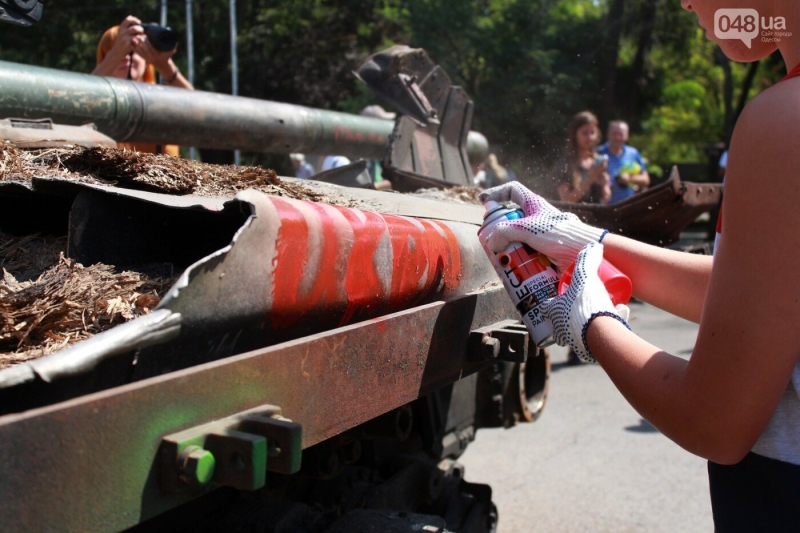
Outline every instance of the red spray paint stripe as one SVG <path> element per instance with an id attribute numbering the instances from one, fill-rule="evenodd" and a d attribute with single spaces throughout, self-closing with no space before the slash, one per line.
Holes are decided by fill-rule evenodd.
<path id="1" fill-rule="evenodd" d="M 444 280 L 446 285 L 446 289 L 454 289 L 458 287 L 461 277 L 462 267 L 458 240 L 450 227 L 443 223 L 438 221 L 431 221 L 442 230 L 446 237 L 447 243 L 447 248 L 449 260 L 448 265 L 444 272 Z"/>
<path id="2" fill-rule="evenodd" d="M 270 198 L 279 214 L 281 222 L 276 242 L 277 253 L 273 261 L 273 285 L 272 289 L 273 303 L 273 309 L 281 309 L 280 313 L 272 313 L 271 318 L 275 328 L 287 327 L 295 323 L 298 317 L 292 310 L 299 310 L 298 303 L 298 288 L 303 276 L 308 253 L 308 227 L 304 217 L 290 202 L 277 198 Z"/>
<path id="3" fill-rule="evenodd" d="M 340 325 L 411 307 L 426 299 L 437 289 L 448 290 L 458 286 L 461 273 L 460 253 L 457 240 L 451 229 L 440 222 L 420 221 L 416 224 L 410 220 L 402 217 L 365 212 L 361 216 L 354 210 L 307 203 L 318 218 L 323 235 L 317 274 L 306 295 L 299 294 L 299 285 L 314 269 L 309 264 L 309 228 L 303 215 L 290 201 L 272 198 L 281 220 L 276 246 L 277 252 L 273 273 L 273 306 L 271 318 L 275 328 L 293 325 L 309 311 L 322 309 L 332 312 Z M 390 293 L 385 295 L 374 260 L 381 238 L 388 233 L 392 251 Z M 335 229 L 344 222 L 332 213 L 333 208 L 340 213 L 352 229 L 353 242 L 340 242 L 341 235 Z M 351 247 L 344 269 L 337 268 L 341 251 L 347 246 Z"/>
<path id="4" fill-rule="evenodd" d="M 373 316 L 379 312 L 380 303 L 390 295 L 384 294 L 373 259 L 379 243 L 384 234 L 388 235 L 389 229 L 385 220 L 378 214 L 367 212 L 363 213 L 365 220 L 360 219 L 354 210 L 339 207 L 340 211 L 353 228 L 355 239 L 349 258 L 345 279 L 348 307 L 340 322 L 340 326 Z"/>

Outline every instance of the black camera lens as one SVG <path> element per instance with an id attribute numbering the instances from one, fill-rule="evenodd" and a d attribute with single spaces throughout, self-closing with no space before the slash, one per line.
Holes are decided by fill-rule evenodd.
<path id="1" fill-rule="evenodd" d="M 143 23 L 142 26 L 148 39 L 155 48 L 162 52 L 172 51 L 177 46 L 179 38 L 177 33 L 169 27 L 165 27 L 155 23 Z"/>

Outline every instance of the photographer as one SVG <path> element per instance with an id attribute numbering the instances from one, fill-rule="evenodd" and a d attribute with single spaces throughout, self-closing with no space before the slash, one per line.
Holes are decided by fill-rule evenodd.
<path id="1" fill-rule="evenodd" d="M 171 50 L 161 51 L 148 39 L 141 21 L 134 16 L 127 16 L 120 25 L 108 29 L 101 38 L 97 48 L 97 65 L 92 74 L 102 76 L 107 76 L 152 84 L 156 82 L 156 70 L 160 74 L 165 84 L 173 87 L 194 90 L 193 86 L 182 75 L 172 59 L 177 49 L 177 42 Z M 138 143 L 119 143 L 118 147 L 147 153 L 166 154 L 179 157 L 179 147 L 175 145 L 158 145 Z M 163 47 L 163 42 L 158 44 Z"/>
<path id="2" fill-rule="evenodd" d="M 103 76 L 109 76 L 154 84 L 156 69 L 161 76 L 165 85 L 193 90 L 193 87 L 180 72 L 172 59 L 178 47 L 165 51 L 159 51 L 148 39 L 141 21 L 134 16 L 127 16 L 120 25 L 108 29 L 102 36 L 97 49 L 97 65 L 92 74 Z"/>

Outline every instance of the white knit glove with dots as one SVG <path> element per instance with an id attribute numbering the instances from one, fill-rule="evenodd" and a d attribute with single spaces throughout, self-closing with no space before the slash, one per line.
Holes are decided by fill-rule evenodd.
<path id="1" fill-rule="evenodd" d="M 629 308 L 622 304 L 614 306 L 606 289 L 598 275 L 598 269 L 603 258 L 603 245 L 598 243 L 589 243 L 579 253 L 569 289 L 562 295 L 552 298 L 542 304 L 542 314 L 552 322 L 556 342 L 562 346 L 570 345 L 581 360 L 590 363 L 597 363 L 586 343 L 586 332 L 591 321 L 598 316 L 609 316 L 617 319 L 630 329 L 628 324 Z"/>
<path id="2" fill-rule="evenodd" d="M 574 262 L 581 249 L 590 242 L 600 242 L 608 231 L 585 224 L 575 214 L 561 212 L 540 196 L 534 193 L 518 182 L 511 182 L 485 191 L 479 196 L 482 203 L 491 200 L 502 203 L 512 201 L 523 209 L 525 217 L 517 220 L 498 222 L 487 239 L 487 245 L 496 253 L 503 251 L 512 242 L 523 242 L 550 258 L 561 273 Z"/>

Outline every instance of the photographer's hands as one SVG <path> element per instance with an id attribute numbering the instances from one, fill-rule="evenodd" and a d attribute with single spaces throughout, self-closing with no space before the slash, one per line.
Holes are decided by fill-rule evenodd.
<path id="1" fill-rule="evenodd" d="M 194 88 L 181 73 L 172 59 L 177 50 L 177 45 L 173 50 L 162 52 L 156 49 L 149 41 L 139 18 L 129 15 L 119 24 L 117 35 L 111 48 L 91 74 L 131 79 L 135 81 L 142 81 L 148 64 L 152 64 L 166 84 L 175 87 L 193 90 Z"/>

